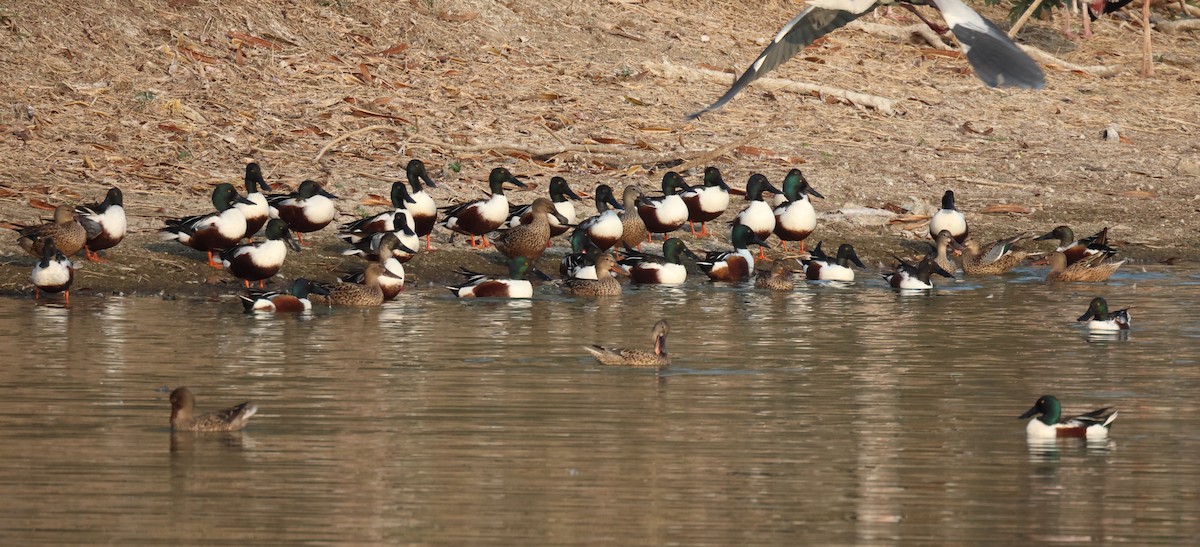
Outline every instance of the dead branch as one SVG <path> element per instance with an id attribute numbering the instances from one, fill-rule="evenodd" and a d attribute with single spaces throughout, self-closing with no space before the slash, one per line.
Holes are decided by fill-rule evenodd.
<path id="1" fill-rule="evenodd" d="M 1186 32 L 1191 32 L 1200 31 L 1200 19 L 1185 19 L 1187 20 L 1165 21 L 1161 21 L 1155 24 L 1155 29 L 1168 34 L 1176 34 Z"/>
<path id="2" fill-rule="evenodd" d="M 1011 39 L 1015 37 L 1019 31 L 1026 23 L 1034 12 L 1041 4 L 1044 0 L 1035 0 L 1026 10 L 1008 32 L 1007 36 Z"/>
<path id="3" fill-rule="evenodd" d="M 950 50 L 954 49 L 943 41 L 940 36 L 924 23 L 920 23 L 899 27 L 869 22 L 859 19 L 848 24 L 846 28 L 859 30 L 870 34 L 896 38 L 903 40 L 915 35 L 920 37 L 935 49 Z"/>
<path id="4" fill-rule="evenodd" d="M 1018 44 L 1019 47 L 1044 66 L 1054 67 L 1065 71 L 1076 72 L 1081 72 L 1092 76 L 1101 77 L 1110 77 L 1118 74 L 1124 69 L 1120 66 L 1107 66 L 1103 65 L 1089 66 L 1081 66 L 1065 61 L 1053 56 L 1041 49 L 1029 45 Z"/>
<path id="5" fill-rule="evenodd" d="M 1147 78 L 1153 75 L 1152 43 L 1151 38 L 1150 9 L 1150 0 L 1143 0 L 1142 18 L 1143 40 L 1141 74 L 1142 78 Z"/>

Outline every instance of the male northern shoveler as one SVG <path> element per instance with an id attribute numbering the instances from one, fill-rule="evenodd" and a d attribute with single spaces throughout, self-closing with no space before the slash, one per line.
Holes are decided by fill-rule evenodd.
<path id="1" fill-rule="evenodd" d="M 932 255 L 934 263 L 946 271 L 952 274 L 957 272 L 958 266 L 948 255 L 949 250 L 952 246 L 956 251 L 961 251 L 964 247 L 954 239 L 949 230 L 941 230 L 935 237 L 935 241 Z"/>
<path id="2" fill-rule="evenodd" d="M 36 225 L 12 225 L 19 235 L 18 245 L 31 255 L 39 258 L 43 257 L 43 246 L 46 239 L 54 239 L 58 251 L 68 257 L 72 256 L 85 246 L 88 235 L 85 227 L 76 220 L 74 210 L 71 206 L 61 205 L 56 208 L 52 221 Z"/>
<path id="3" fill-rule="evenodd" d="M 251 203 L 247 200 L 239 196 L 233 185 L 223 182 L 215 188 L 212 195 L 212 202 L 216 209 L 215 213 L 165 220 L 166 227 L 161 230 L 161 237 L 165 240 L 177 240 L 184 245 L 208 253 L 208 265 L 221 269 L 221 264 L 213 260 L 213 253 L 236 246 L 245 237 L 246 223 L 244 215 L 234 207 L 235 203 Z"/>
<path id="4" fill-rule="evenodd" d="M 497 229 L 504 224 L 509 211 L 507 198 L 504 194 L 504 184 L 509 183 L 522 187 L 527 187 L 505 168 L 497 167 L 492 170 L 489 176 L 489 188 L 492 194 L 489 199 L 469 202 L 443 208 L 443 226 L 455 232 L 470 236 L 471 247 L 478 248 L 475 237 L 482 236 L 482 247 L 490 246 L 486 234 Z"/>
<path id="5" fill-rule="evenodd" d="M 1024 233 L 1008 238 L 995 241 L 982 246 L 975 239 L 968 239 L 964 245 L 962 266 L 965 273 L 972 275 L 996 275 L 1005 273 L 1020 264 L 1029 254 L 1023 250 L 1014 248 L 1014 244 L 1025 237 Z"/>
<path id="6" fill-rule="evenodd" d="M 1106 438 L 1112 423 L 1119 413 L 1115 411 L 1109 413 L 1111 407 L 1102 408 L 1074 417 L 1062 417 L 1061 404 L 1053 395 L 1045 395 L 1038 399 L 1034 406 L 1017 419 L 1026 419 L 1037 415 L 1035 419 L 1030 420 L 1026 428 L 1027 437 L 1037 439 L 1049 439 L 1065 437 L 1073 437 L 1093 439 Z"/>
<path id="7" fill-rule="evenodd" d="M 622 234 L 620 240 L 624 247 L 640 249 L 643 242 L 649 239 L 649 232 L 645 223 L 638 212 L 638 204 L 643 195 L 640 189 L 632 185 L 626 187 L 623 192 L 622 203 L 622 210 L 618 215 L 622 223 Z"/>
<path id="8" fill-rule="evenodd" d="M 689 212 L 686 204 L 680 194 L 690 189 L 678 172 L 670 171 L 663 176 L 662 183 L 663 196 L 651 198 L 643 196 L 637 206 L 637 211 L 650 235 L 648 241 L 652 240 L 653 234 L 664 234 L 664 241 L 667 234 L 681 227 L 688 219 Z"/>
<path id="9" fill-rule="evenodd" d="M 937 274 L 949 278 L 954 278 L 953 274 L 939 266 L 931 258 L 925 257 L 919 264 L 914 265 L 898 257 L 893 257 L 899 262 L 894 273 L 883 274 L 883 278 L 894 288 L 908 290 L 926 290 L 935 288 L 930 279 L 932 274 Z"/>
<path id="10" fill-rule="evenodd" d="M 311 310 L 312 304 L 309 298 L 309 293 L 328 294 L 322 286 L 315 284 L 304 278 L 298 278 L 293 283 L 288 291 L 262 290 L 249 290 L 243 295 L 238 295 L 246 312 L 289 313 L 305 312 Z"/>
<path id="11" fill-rule="evenodd" d="M 529 223 L 521 224 L 503 231 L 495 238 L 495 247 L 503 254 L 510 259 L 519 256 L 525 257 L 531 262 L 535 262 L 545 251 L 549 244 L 552 230 L 551 219 L 564 225 L 568 223 L 568 219 L 556 210 L 554 203 L 548 198 L 538 198 L 529 206 L 531 218 Z"/>
<path id="12" fill-rule="evenodd" d="M 245 238 L 251 238 L 265 225 L 270 218 L 270 206 L 264 193 L 271 190 L 264 178 L 259 164 L 253 162 L 246 164 L 244 179 L 247 193 L 246 198 L 250 203 L 236 203 L 235 207 L 246 217 L 247 228 Z"/>
<path id="13" fill-rule="evenodd" d="M 373 251 L 368 251 L 362 256 L 370 256 L 373 252 L 375 262 L 379 263 L 390 275 L 378 277 L 378 282 L 384 294 L 385 301 L 390 301 L 397 297 L 403 290 L 405 279 L 405 270 L 402 262 L 396 256 L 412 256 L 412 252 L 404 249 L 403 245 L 394 233 L 389 232 L 381 235 L 378 241 L 378 247 Z M 365 270 L 358 270 L 341 277 L 342 282 L 362 285 L 365 281 Z"/>
<path id="14" fill-rule="evenodd" d="M 474 272 L 461 267 L 457 272 L 466 277 L 466 281 L 462 284 L 446 287 L 456 296 L 460 298 L 491 297 L 504 298 L 531 298 L 533 291 L 532 284 L 525 279 L 530 262 L 525 256 L 515 256 L 509 262 L 509 278 L 502 278 Z"/>
<path id="15" fill-rule="evenodd" d="M 409 196 L 411 200 L 407 207 L 413 218 L 415 231 L 418 237 L 426 237 L 426 249 L 431 251 L 431 233 L 436 223 L 437 213 L 437 207 L 435 202 L 421 184 L 436 188 L 422 161 L 414 159 L 408 162 L 405 170 L 407 180 L 412 188 Z"/>
<path id="16" fill-rule="evenodd" d="M 804 241 L 815 229 L 817 220 L 815 211 L 808 197 L 812 195 L 823 199 L 825 197 L 811 187 L 799 169 L 792 169 L 785 177 L 783 184 L 783 194 L 787 201 L 774 209 L 774 233 L 781 241 L 783 247 L 786 251 L 788 241 L 798 241 L 800 245 L 800 252 L 805 253 Z"/>
<path id="17" fill-rule="evenodd" d="M 272 210 L 271 216 L 286 221 L 291 230 L 303 244 L 302 234 L 320 230 L 329 224 L 338 213 L 332 201 L 338 197 L 323 189 L 316 181 L 306 179 L 300 185 L 297 191 L 289 194 L 269 194 L 267 198 Z"/>
<path id="18" fill-rule="evenodd" d="M 558 175 L 551 178 L 549 191 L 554 210 L 566 221 L 561 221 L 557 215 L 549 217 L 550 237 L 558 236 L 566 232 L 569 227 L 576 224 L 577 217 L 575 207 L 571 200 L 578 201 L 582 199 L 570 189 L 566 180 Z M 532 203 L 523 205 L 510 205 L 509 218 L 506 224 L 509 228 L 514 228 L 522 224 L 528 224 L 533 220 Z"/>
<path id="19" fill-rule="evenodd" d="M 835 257 L 829 257 L 821 249 L 821 241 L 811 252 L 809 258 L 802 260 L 805 267 L 806 279 L 811 280 L 852 282 L 856 277 L 850 265 L 855 265 L 861 269 L 865 269 L 852 245 L 847 243 L 841 244 Z"/>
<path id="20" fill-rule="evenodd" d="M 613 194 L 612 188 L 604 183 L 596 187 L 594 194 L 594 200 L 597 214 L 584 220 L 576 227 L 575 232 L 584 234 L 599 250 L 607 250 L 621 240 L 623 231 L 621 216 L 615 211 L 608 209 L 609 205 L 620 207 Z M 576 236 L 572 235 L 572 241 Z"/>
<path id="21" fill-rule="evenodd" d="M 718 251 L 708 252 L 703 260 L 697 261 L 697 266 L 709 276 L 710 280 L 718 281 L 736 282 L 746 280 L 754 268 L 754 256 L 747 248 L 752 243 L 764 247 L 769 245 L 760 238 L 747 226 L 739 224 L 732 227 L 731 240 L 734 250 L 722 252 Z"/>
<path id="22" fill-rule="evenodd" d="M 960 0 L 932 0 L 961 45 L 963 53 L 979 78 L 989 87 L 1014 87 L 1026 89 L 1041 89 L 1044 85 L 1044 75 L 1038 65 L 1009 39 L 1007 35 Z M 749 68 L 736 80 L 725 94 L 711 105 L 688 116 L 691 120 L 722 107 L 738 93 L 764 74 L 778 66 L 822 36 L 847 24 L 879 6 L 897 3 L 908 8 L 924 21 L 923 17 L 912 8 L 912 4 L 921 3 L 914 0 L 815 0 L 785 25 Z"/>
<path id="23" fill-rule="evenodd" d="M 960 244 L 966 241 L 969 231 L 965 216 L 955 208 L 955 196 L 953 190 L 947 190 L 943 196 L 941 209 L 936 212 L 930 219 L 929 228 L 930 237 L 935 238 L 943 230 L 949 231 L 952 237 Z"/>
<path id="24" fill-rule="evenodd" d="M 1108 256 L 1104 254 L 1095 254 L 1069 265 L 1065 253 L 1055 252 L 1047 255 L 1047 261 L 1051 267 L 1051 271 L 1047 274 L 1047 281 L 1082 282 L 1101 282 L 1107 280 L 1126 261 L 1107 262 Z"/>
<path id="25" fill-rule="evenodd" d="M 769 270 L 760 271 L 756 273 L 754 287 L 760 289 L 767 289 L 775 291 L 790 291 L 794 290 L 794 284 L 791 277 L 793 270 L 782 261 L 774 261 Z"/>
<path id="26" fill-rule="evenodd" d="M 1089 330 L 1094 331 L 1111 332 L 1115 331 L 1128 330 L 1131 324 L 1131 318 L 1127 308 L 1115 311 L 1109 312 L 1106 300 L 1101 297 L 1096 297 L 1090 302 L 1088 310 L 1076 320 L 1079 321 L 1088 321 L 1087 326 Z"/>
<path id="27" fill-rule="evenodd" d="M 387 256 L 395 259 L 402 263 L 406 263 L 416 255 L 420 246 L 420 241 L 414 230 L 407 226 L 402 213 L 395 213 L 395 223 L 399 228 L 393 231 L 366 234 L 353 243 L 351 248 L 343 251 L 342 256 L 358 256 L 369 261 L 379 261 L 381 256 Z M 398 242 L 385 252 L 382 245 L 387 236 L 392 236 Z"/>
<path id="28" fill-rule="evenodd" d="M 669 324 L 665 319 L 657 321 L 652 329 L 653 345 L 653 351 L 649 352 L 642 350 L 622 348 L 609 348 L 597 345 L 583 346 L 585 350 L 595 357 L 601 364 L 617 366 L 660 367 L 670 366 L 670 357 L 667 351 L 666 338 L 669 331 Z"/>
<path id="29" fill-rule="evenodd" d="M 363 274 L 362 284 L 344 283 L 323 286 L 329 291 L 327 295 L 315 295 L 311 298 L 316 302 L 322 302 L 329 305 L 352 306 L 378 306 L 383 304 L 385 297 L 380 280 L 386 277 L 395 277 L 392 273 L 384 269 L 383 265 L 377 262 L 368 265 Z"/>
<path id="30" fill-rule="evenodd" d="M 173 431 L 215 432 L 224 431 L 237 431 L 243 429 L 248 421 L 257 411 L 256 405 L 250 402 L 245 402 L 230 408 L 204 415 L 194 416 L 195 398 L 187 387 L 178 387 L 170 393 L 170 401 L 172 406 L 170 422 Z"/>
<path id="31" fill-rule="evenodd" d="M 702 236 L 710 235 L 706 227 L 706 223 L 714 220 L 722 215 L 728 207 L 730 199 L 729 187 L 725 182 L 719 169 L 711 166 L 705 169 L 703 182 L 703 186 L 691 187 L 681 195 L 688 209 L 688 222 L 693 236 Z M 692 224 L 699 221 L 702 225 L 701 231 L 697 234 Z"/>
<path id="32" fill-rule="evenodd" d="M 220 252 L 223 267 L 232 275 L 243 280 L 248 289 L 251 281 L 258 281 L 261 289 L 264 280 L 272 277 L 278 273 L 286 257 L 289 246 L 298 253 L 302 249 L 292 236 L 290 229 L 285 221 L 278 219 L 271 219 L 268 223 L 264 234 L 266 239 L 262 242 L 239 245 Z"/>
<path id="33" fill-rule="evenodd" d="M 685 282 L 687 275 L 687 271 L 681 260 L 682 255 L 686 255 L 696 261 L 700 258 L 687 248 L 683 241 L 678 238 L 670 238 L 663 243 L 663 255 L 660 256 L 633 251 L 618 263 L 627 269 L 633 283 L 642 284 L 676 285 Z"/>
<path id="34" fill-rule="evenodd" d="M 764 241 L 770 237 L 775 228 L 776 218 L 773 210 L 763 199 L 763 191 L 769 191 L 775 193 L 780 193 L 778 189 L 772 186 L 764 175 L 755 172 L 748 180 L 746 191 L 747 206 L 737 214 L 734 220 L 729 223 L 733 226 L 744 225 L 753 231 L 757 238 Z M 760 257 L 764 256 L 760 247 Z"/>
<path id="35" fill-rule="evenodd" d="M 1059 245 L 1055 251 L 1063 253 L 1069 266 L 1085 258 L 1092 257 L 1098 254 L 1110 258 L 1116 255 L 1116 249 L 1108 245 L 1108 227 L 1093 235 L 1083 239 L 1075 240 L 1073 232 L 1068 226 L 1063 225 L 1055 228 L 1048 233 L 1033 239 L 1037 241 L 1059 239 Z"/>
<path id="36" fill-rule="evenodd" d="M 342 224 L 339 228 L 339 238 L 348 243 L 353 244 L 368 234 L 398 231 L 397 222 L 401 226 L 407 226 L 416 236 L 416 225 L 415 218 L 408 209 L 409 204 L 415 204 L 415 200 L 409 194 L 404 182 L 398 181 L 391 184 L 390 199 L 394 209 Z"/>
<path id="37" fill-rule="evenodd" d="M 572 232 L 571 243 L 572 252 L 563 256 L 559 268 L 560 276 L 565 278 L 596 279 L 594 262 L 596 257 L 604 253 L 588 237 L 587 233 L 577 230 Z"/>
<path id="38" fill-rule="evenodd" d="M 104 260 L 99 257 L 98 251 L 114 247 L 124 239 L 127 229 L 127 220 L 123 205 L 123 194 L 119 188 L 114 187 L 109 189 L 103 201 L 99 203 L 76 206 L 75 211 L 80 223 L 84 228 L 87 234 L 87 241 L 84 249 L 86 259 L 99 262 Z"/>
<path id="39" fill-rule="evenodd" d="M 40 261 L 36 263 L 31 273 L 31 280 L 35 287 L 35 299 L 40 298 L 40 293 L 64 293 L 65 301 L 69 303 L 69 289 L 73 281 L 74 265 L 71 260 L 58 250 L 54 238 L 47 238 L 42 243 L 42 249 L 43 255 Z"/>
<path id="40" fill-rule="evenodd" d="M 625 275 L 625 271 L 619 268 L 614 258 L 608 254 L 601 254 L 596 258 L 595 267 L 597 279 L 584 279 L 572 278 L 564 280 L 562 288 L 565 294 L 580 296 L 619 296 L 622 291 L 621 283 L 608 272 L 616 272 L 621 275 Z"/>

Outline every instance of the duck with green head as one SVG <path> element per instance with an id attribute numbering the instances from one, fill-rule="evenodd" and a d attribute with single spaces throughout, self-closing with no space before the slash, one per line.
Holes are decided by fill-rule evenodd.
<path id="1" fill-rule="evenodd" d="M 65 302 L 69 303 L 69 290 L 73 281 L 74 265 L 71 260 L 58 250 L 54 238 L 49 238 L 44 241 L 42 246 L 43 256 L 34 266 L 31 273 L 31 280 L 35 287 L 35 299 L 40 299 L 41 293 L 64 293 Z"/>
<path id="2" fill-rule="evenodd" d="M 264 280 L 272 277 L 278 273 L 286 257 L 288 248 L 300 253 L 301 248 L 292 235 L 287 223 L 279 219 L 272 219 L 267 224 L 264 241 L 236 246 L 220 252 L 223 267 L 232 275 L 243 280 L 248 289 L 251 281 L 258 281 L 261 289 Z"/>
<path id="3" fill-rule="evenodd" d="M 697 266 L 713 281 L 736 282 L 746 280 L 754 269 L 754 255 L 748 250 L 749 244 L 756 244 L 761 247 L 769 246 L 763 239 L 759 238 L 749 226 L 738 224 L 732 227 L 731 239 L 734 249 L 730 251 L 716 251 L 708 252 L 703 260 L 697 261 Z"/>
<path id="4" fill-rule="evenodd" d="M 123 194 L 119 188 L 113 187 L 108 190 L 104 200 L 98 203 L 76 206 L 75 212 L 80 223 L 84 228 L 87 234 L 87 241 L 84 248 L 86 258 L 91 261 L 100 262 L 106 261 L 99 256 L 98 252 L 114 247 L 125 238 L 127 230 L 127 219 L 123 205 Z"/>
<path id="5" fill-rule="evenodd" d="M 321 294 L 328 294 L 322 286 L 315 284 L 304 278 L 298 278 L 293 282 L 288 291 L 266 290 L 248 290 L 246 294 L 238 295 L 246 312 L 283 313 L 297 313 L 310 311 L 313 305 L 309 297 L 310 293 Z"/>
<path id="6" fill-rule="evenodd" d="M 250 203 L 235 203 L 235 207 L 246 217 L 247 228 L 245 238 L 251 238 L 260 231 L 270 218 L 270 207 L 264 192 L 269 192 L 271 189 L 265 180 L 260 165 L 252 161 L 245 166 L 244 181 L 247 193 L 246 200 Z"/>
<path id="7" fill-rule="evenodd" d="M 504 184 L 513 184 L 522 188 L 527 186 L 501 166 L 492 170 L 489 176 L 489 187 L 492 197 L 443 208 L 443 226 L 452 231 L 469 236 L 472 248 L 480 248 L 476 241 L 476 236 L 482 236 L 482 247 L 491 246 L 485 234 L 495 230 L 505 223 L 509 211 L 507 198 L 504 194 Z"/>
<path id="8" fill-rule="evenodd" d="M 208 265 L 217 268 L 222 268 L 222 264 L 214 260 L 214 252 L 234 247 L 244 238 L 246 231 L 246 223 L 245 216 L 233 206 L 237 203 L 253 203 L 239 196 L 233 185 L 223 182 L 214 189 L 211 199 L 217 212 L 181 218 L 169 219 L 165 221 L 166 226 L 160 231 L 163 240 L 177 240 L 182 244 L 208 254 Z"/>
<path id="9" fill-rule="evenodd" d="M 698 256 L 687 248 L 686 244 L 679 238 L 670 238 L 663 243 L 663 256 L 631 251 L 618 263 L 628 271 L 632 282 L 638 284 L 677 285 L 686 282 L 687 270 L 682 261 L 682 256 L 687 256 L 694 260 L 701 260 Z"/>
<path id="10" fill-rule="evenodd" d="M 786 200 L 783 204 L 776 207 L 773 212 L 775 219 L 773 232 L 782 241 L 782 247 L 786 250 L 788 241 L 800 242 L 799 252 L 804 253 L 805 249 L 804 240 L 812 234 L 815 229 L 817 222 L 816 214 L 808 195 L 824 199 L 824 196 L 811 187 L 801 171 L 797 169 L 791 169 L 784 179 L 783 186 L 783 194 Z"/>
<path id="11" fill-rule="evenodd" d="M 525 256 L 516 256 L 510 260 L 508 277 L 504 278 L 476 272 L 463 268 L 459 268 L 458 273 L 466 278 L 464 283 L 447 287 L 457 298 L 478 298 L 482 297 L 503 298 L 530 298 L 533 293 L 532 283 L 525 279 L 530 263 Z"/>
<path id="12" fill-rule="evenodd" d="M 302 234 L 314 232 L 322 229 L 330 223 L 337 214 L 333 201 L 338 197 L 323 189 L 315 180 L 304 180 L 295 192 L 288 194 L 273 194 L 266 197 L 272 209 L 272 218 L 278 218 L 285 221 L 301 243 L 305 243 Z"/>
<path id="13" fill-rule="evenodd" d="M 602 251 L 607 250 L 622 239 L 623 231 L 623 226 L 621 217 L 615 210 L 609 209 L 609 205 L 618 208 L 622 205 L 614 197 L 612 188 L 605 183 L 597 186 L 593 194 L 597 214 L 590 217 L 579 223 L 572 236 L 573 242 L 576 237 L 585 237 L 597 248 Z M 574 234 L 583 234 L 578 236 Z"/>
<path id="14" fill-rule="evenodd" d="M 1127 308 L 1110 312 L 1106 300 L 1101 297 L 1094 297 L 1090 303 L 1087 311 L 1076 320 L 1080 322 L 1087 321 L 1087 328 L 1094 332 L 1115 332 L 1129 330 L 1131 325 L 1131 317 Z"/>
<path id="15" fill-rule="evenodd" d="M 550 182 L 549 192 L 554 211 L 567 220 L 563 221 L 558 216 L 550 215 L 549 220 L 551 237 L 559 236 L 567 231 L 569 227 L 576 224 L 577 216 L 573 201 L 582 201 L 581 197 L 574 192 L 563 177 L 553 176 Z M 532 203 L 523 205 L 510 205 L 509 220 L 505 224 L 510 228 L 514 228 L 522 224 L 528 224 L 533 221 Z"/>
<path id="16" fill-rule="evenodd" d="M 663 196 L 650 198 L 643 196 L 637 204 L 637 212 L 645 225 L 651 241 L 654 234 L 667 234 L 681 227 L 688 220 L 689 212 L 681 194 L 689 189 L 682 176 L 673 170 L 664 175 L 661 185 Z"/>
<path id="17" fill-rule="evenodd" d="M 688 209 L 688 221 L 692 235 L 701 237 L 709 235 L 705 223 L 715 220 L 723 214 L 728 207 L 730 199 L 729 187 L 723 179 L 722 174 L 718 168 L 710 166 L 705 169 L 703 181 L 703 185 L 690 188 L 681 194 Z M 694 228 L 695 221 L 702 224 L 701 230 L 698 235 Z"/>
<path id="18" fill-rule="evenodd" d="M 1092 439 L 1107 438 L 1110 428 L 1118 413 L 1109 407 L 1101 408 L 1078 416 L 1063 417 L 1060 401 L 1052 395 L 1044 395 L 1036 401 L 1035 405 L 1017 419 L 1025 419 L 1036 416 L 1026 425 L 1027 436 L 1032 439 L 1052 439 L 1066 437 L 1072 437 Z"/>
<path id="19" fill-rule="evenodd" d="M 435 201 L 423 187 L 421 183 L 432 188 L 437 187 L 429 175 L 423 162 L 417 159 L 412 159 L 406 164 L 405 173 L 406 179 L 411 187 L 409 195 L 411 202 L 407 204 L 407 209 L 411 213 L 417 237 L 426 237 L 426 250 L 431 250 L 431 233 L 436 223 L 437 213 L 437 207 Z"/>
<path id="20" fill-rule="evenodd" d="M 861 269 L 865 268 L 852 245 L 848 243 L 841 244 L 835 257 L 830 257 L 821 250 L 822 243 L 820 241 L 807 258 L 802 260 L 805 267 L 806 278 L 811 281 L 827 281 L 850 282 L 854 281 L 855 274 L 851 266 L 856 266 Z"/>

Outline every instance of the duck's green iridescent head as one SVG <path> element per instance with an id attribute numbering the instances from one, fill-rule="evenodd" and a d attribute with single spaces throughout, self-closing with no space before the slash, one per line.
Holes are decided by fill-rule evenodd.
<path id="1" fill-rule="evenodd" d="M 1034 406 L 1017 418 L 1020 419 L 1026 419 L 1038 414 L 1040 414 L 1037 419 L 1047 425 L 1054 425 L 1058 423 L 1061 417 L 1061 407 L 1060 403 L 1055 396 L 1049 395 L 1044 395 L 1038 399 Z"/>

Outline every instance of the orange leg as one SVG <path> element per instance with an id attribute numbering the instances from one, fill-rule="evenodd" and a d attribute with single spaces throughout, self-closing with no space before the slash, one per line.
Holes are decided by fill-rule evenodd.
<path id="1" fill-rule="evenodd" d="M 264 289 L 265 287 L 264 280 L 259 280 L 258 285 L 259 283 L 259 289 Z"/>
<path id="2" fill-rule="evenodd" d="M 691 220 L 687 223 L 689 224 L 689 228 L 693 237 L 697 236 L 697 233 L 694 227 L 694 224 Z M 703 222 L 702 224 L 702 230 L 703 228 Z"/>
<path id="3" fill-rule="evenodd" d="M 782 240 L 781 238 L 781 247 L 784 251 L 788 250 L 787 241 L 788 240 Z"/>
<path id="4" fill-rule="evenodd" d="M 763 259 L 765 258 L 765 253 L 764 248 L 760 246 L 758 258 Z"/>
<path id="5" fill-rule="evenodd" d="M 250 289 L 250 281 L 244 279 L 243 282 L 246 289 Z"/>
<path id="6" fill-rule="evenodd" d="M 479 248 L 474 235 L 469 235 L 470 239 L 470 243 L 471 247 L 477 249 Z"/>
<path id="7" fill-rule="evenodd" d="M 64 292 L 64 296 L 65 300 L 64 302 L 65 304 L 69 304 L 69 290 L 65 291 Z"/>
<path id="8" fill-rule="evenodd" d="M 223 265 L 221 263 L 213 261 L 213 255 L 212 251 L 208 251 L 208 265 L 214 268 L 219 269 L 223 269 Z"/>
<path id="9" fill-rule="evenodd" d="M 295 235 L 300 245 L 305 246 L 311 246 L 315 243 L 310 241 L 305 241 L 301 233 L 299 232 L 294 232 Z"/>
<path id="10" fill-rule="evenodd" d="M 482 247 L 485 248 L 490 247 L 491 245 L 486 236 L 486 234 L 481 235 L 482 241 Z"/>
<path id="11" fill-rule="evenodd" d="M 108 261 L 100 257 L 98 253 L 90 250 L 85 247 L 85 256 L 87 260 L 100 263 Z"/>
<path id="12" fill-rule="evenodd" d="M 648 236 L 647 242 L 649 243 L 653 243 L 653 234 L 652 232 L 648 232 Z M 639 245 L 639 249 L 640 251 L 640 247 Z"/>
<path id="13" fill-rule="evenodd" d="M 707 229 L 706 224 L 707 223 L 702 223 L 701 230 L 699 235 L 702 237 L 710 235 L 710 234 Z"/>
<path id="14" fill-rule="evenodd" d="M 39 289 L 35 287 L 34 293 L 35 297 L 35 302 L 41 301 L 40 300 L 40 289 Z"/>
<path id="15" fill-rule="evenodd" d="M 807 253 L 805 246 L 805 244 L 803 240 L 802 239 L 799 243 L 800 248 L 799 251 L 801 253 Z"/>
<path id="16" fill-rule="evenodd" d="M 426 248 L 427 251 L 432 251 L 433 249 L 431 245 L 431 234 L 426 234 L 426 239 L 427 243 Z"/>

